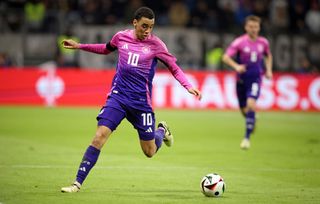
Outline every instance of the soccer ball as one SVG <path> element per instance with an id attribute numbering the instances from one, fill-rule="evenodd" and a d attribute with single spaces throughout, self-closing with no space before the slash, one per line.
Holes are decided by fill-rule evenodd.
<path id="1" fill-rule="evenodd" d="M 226 185 L 222 177 L 219 175 L 215 173 L 210 173 L 203 177 L 200 183 L 201 192 L 206 196 L 211 197 L 217 197 L 221 196 L 224 192 L 226 188 Z"/>

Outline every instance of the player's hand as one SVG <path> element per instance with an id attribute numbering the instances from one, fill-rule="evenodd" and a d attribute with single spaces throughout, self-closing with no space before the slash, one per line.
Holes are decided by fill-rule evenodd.
<path id="1" fill-rule="evenodd" d="M 80 46 L 79 43 L 78 43 L 75 41 L 71 39 L 66 39 L 62 41 L 63 47 L 69 49 L 79 49 Z"/>
<path id="2" fill-rule="evenodd" d="M 266 75 L 265 73 L 266 78 L 270 80 L 270 78 L 271 80 L 273 75 L 271 71 L 266 71 Z"/>
<path id="3" fill-rule="evenodd" d="M 202 96 L 201 92 L 197 89 L 195 88 L 191 88 L 187 90 L 189 91 L 188 92 L 194 95 L 199 99 L 197 100 L 201 100 Z"/>
<path id="4" fill-rule="evenodd" d="M 237 64 L 239 65 L 235 66 L 235 70 L 239 73 L 241 74 L 242 73 L 246 72 L 246 68 L 245 65 L 241 64 Z"/>

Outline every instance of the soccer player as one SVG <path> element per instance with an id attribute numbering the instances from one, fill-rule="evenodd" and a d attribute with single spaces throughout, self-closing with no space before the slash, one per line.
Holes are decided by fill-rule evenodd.
<path id="1" fill-rule="evenodd" d="M 241 112 L 245 118 L 246 126 L 245 136 L 240 145 L 241 149 L 246 149 L 250 148 L 250 136 L 254 129 L 256 120 L 256 102 L 260 94 L 262 75 L 264 72 L 267 79 L 272 79 L 272 55 L 269 48 L 269 43 L 267 39 L 259 35 L 261 20 L 258 16 L 251 15 L 246 18 L 244 26 L 246 33 L 236 38 L 229 46 L 223 56 L 223 61 L 237 72 L 237 80 L 236 87 L 237 95 Z M 236 60 L 232 58 L 236 56 Z"/>
<path id="2" fill-rule="evenodd" d="M 69 39 L 63 40 L 64 47 L 68 49 L 80 49 L 86 51 L 105 55 L 117 50 L 119 56 L 115 75 L 113 79 L 111 90 L 108 94 L 106 102 L 97 117 L 98 122 L 96 133 L 91 143 L 87 149 L 80 164 L 75 181 L 71 186 L 63 187 L 60 191 L 71 193 L 80 191 L 81 186 L 91 169 L 95 164 L 98 158 L 101 149 L 111 134 L 117 127 L 125 117 L 134 127 L 138 133 L 142 150 L 147 157 L 151 157 L 158 151 L 161 146 L 163 140 L 166 145 L 170 147 L 173 142 L 173 137 L 166 122 L 160 122 L 155 130 L 155 115 L 151 104 L 152 82 L 155 72 L 156 65 L 158 60 L 162 61 L 169 69 L 172 74 L 188 92 L 194 95 L 200 100 L 201 98 L 201 92 L 190 84 L 180 67 L 176 63 L 176 58 L 169 53 L 164 43 L 157 37 L 151 33 L 154 26 L 155 18 L 154 12 L 149 7 L 141 7 L 134 13 L 133 25 L 134 29 L 123 30 L 115 34 L 107 44 L 81 44 Z"/>

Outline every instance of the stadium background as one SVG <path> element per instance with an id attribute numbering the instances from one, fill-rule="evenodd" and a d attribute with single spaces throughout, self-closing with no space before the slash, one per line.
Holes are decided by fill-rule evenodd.
<path id="1" fill-rule="evenodd" d="M 153 203 L 187 204 L 202 203 L 320 203 L 320 162 L 319 114 L 320 108 L 319 45 L 319 1 L 287 0 L 228 0 L 206 1 L 186 0 L 182 1 L 168 0 L 156 1 L 122 0 L 112 1 L 90 0 L 46 0 L 42 1 L 2 0 L 0 4 L 0 198 L 0 204 L 23 203 L 68 203 Z M 71 52 L 60 48 L 59 40 L 67 36 L 85 43 L 104 43 L 119 29 L 131 27 L 129 22 L 133 11 L 142 4 L 150 6 L 155 10 L 157 23 L 154 31 L 165 41 L 192 83 L 196 84 L 204 94 L 201 103 L 186 93 L 165 68 L 160 64 L 154 81 L 153 98 L 157 120 L 166 120 L 174 133 L 175 143 L 173 148 L 163 147 L 153 159 L 146 159 L 139 147 L 139 142 L 136 132 L 130 123 L 125 119 L 111 137 L 80 193 L 74 194 L 61 194 L 59 189 L 73 181 L 81 157 L 96 128 L 96 117 L 102 104 L 114 73 L 116 54 L 105 56 L 81 52 Z M 245 16 L 252 13 L 263 17 L 262 34 L 269 38 L 274 58 L 275 79 L 265 81 L 259 104 L 257 132 L 252 136 L 252 146 L 249 151 L 243 151 L 238 147 L 244 132 L 244 121 L 237 108 L 237 103 L 234 93 L 235 73 L 221 63 L 221 53 L 232 39 L 243 32 L 242 23 Z M 200 179 L 210 171 L 223 175 L 227 185 L 226 193 L 219 199 L 208 199 L 200 193 L 199 185 Z"/>
<path id="2" fill-rule="evenodd" d="M 0 88 L 1 104 L 75 105 L 99 105 L 103 103 L 108 85 L 112 77 L 117 58 L 115 53 L 108 56 L 95 55 L 90 53 L 63 49 L 60 43 L 63 38 L 72 38 L 84 43 L 106 43 L 117 30 L 131 27 L 132 14 L 139 6 L 146 5 L 154 9 L 156 16 L 156 25 L 154 31 L 167 45 L 170 51 L 177 57 L 179 65 L 185 70 L 190 80 L 204 92 L 204 99 L 199 104 L 182 92 L 160 62 L 158 69 L 160 74 L 156 74 L 153 102 L 156 108 L 211 108 L 234 109 L 238 107 L 234 92 L 235 80 L 230 68 L 221 63 L 221 54 L 234 37 L 243 33 L 243 19 L 250 14 L 259 15 L 263 21 L 261 33 L 269 39 L 274 59 L 273 67 L 276 73 L 273 81 L 265 81 L 259 103 L 259 109 L 292 110 L 320 110 L 320 81 L 319 77 L 320 57 L 319 1 L 281 0 L 267 1 L 257 0 L 221 1 L 189 0 L 164 1 L 120 0 L 115 1 L 75 0 L 64 1 L 42 0 L 8 0 L 0 2 L 0 14 L 1 33 L 0 42 L 1 84 Z"/>

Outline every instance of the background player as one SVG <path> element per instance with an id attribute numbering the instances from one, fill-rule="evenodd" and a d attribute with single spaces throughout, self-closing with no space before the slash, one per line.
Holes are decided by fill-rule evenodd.
<path id="1" fill-rule="evenodd" d="M 118 50 L 119 56 L 115 75 L 113 79 L 112 86 L 105 104 L 97 117 L 98 125 L 95 135 L 90 145 L 85 152 L 77 174 L 75 182 L 71 186 L 63 187 L 61 191 L 70 193 L 79 191 L 83 182 L 91 169 L 95 164 L 98 158 L 101 149 L 111 134 L 117 127 L 124 118 L 125 118 L 132 124 L 139 134 L 141 148 L 147 157 L 152 157 L 158 150 L 161 146 L 163 140 L 167 146 L 172 146 L 173 138 L 166 123 L 161 121 L 155 131 L 155 116 L 151 104 L 152 82 L 155 72 L 157 60 L 159 60 L 166 64 L 172 74 L 188 92 L 196 96 L 200 99 L 201 95 L 200 91 L 193 87 L 188 81 L 180 67 L 176 63 L 176 59 L 168 51 L 164 43 L 157 37 L 151 33 L 155 20 L 154 12 L 149 8 L 145 7 L 141 7 L 135 12 L 133 23 L 134 29 L 121 31 L 115 34 L 107 44 L 80 44 L 70 39 L 63 41 L 64 47 L 70 49 L 79 49 L 100 54 L 108 54 L 113 51 Z"/>
<path id="2" fill-rule="evenodd" d="M 236 38 L 230 45 L 223 56 L 223 61 L 237 71 L 237 81 L 236 88 L 240 109 L 246 121 L 246 127 L 245 136 L 240 145 L 241 148 L 246 149 L 250 148 L 250 136 L 254 128 L 256 120 L 255 114 L 256 110 L 256 102 L 260 94 L 262 73 L 264 73 L 264 66 L 265 68 L 265 75 L 268 79 L 272 79 L 272 55 L 269 48 L 269 43 L 266 38 L 259 36 L 261 21 L 259 17 L 252 15 L 246 18 L 244 26 L 246 33 Z M 231 58 L 236 56 L 236 60 Z"/>

